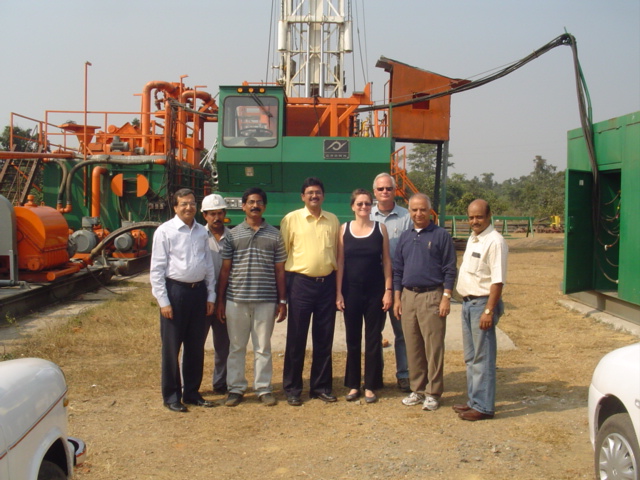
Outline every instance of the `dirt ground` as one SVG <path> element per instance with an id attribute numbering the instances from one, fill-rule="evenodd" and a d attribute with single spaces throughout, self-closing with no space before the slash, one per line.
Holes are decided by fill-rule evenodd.
<path id="1" fill-rule="evenodd" d="M 614 348 L 637 342 L 638 338 L 559 307 L 563 262 L 562 237 L 536 234 L 535 238 L 508 239 L 510 250 L 508 283 L 504 295 L 507 310 L 499 325 L 515 344 L 517 348 L 499 353 L 497 412 L 494 420 L 472 423 L 459 420 L 450 406 L 465 401 L 465 373 L 461 351 L 447 351 L 443 405 L 435 413 L 401 405 L 403 394 L 395 388 L 395 362 L 392 348 L 385 348 L 385 389 L 379 392 L 381 399 L 377 404 L 344 402 L 344 353 L 334 354 L 334 392 L 341 397 L 334 405 L 306 399 L 302 408 L 289 407 L 282 392 L 282 353 L 274 354 L 274 385 L 280 404 L 271 408 L 263 407 L 251 393 L 239 407 L 193 408 L 186 414 L 171 413 L 162 406 L 159 389 L 159 346 L 156 305 L 146 285 L 71 320 L 63 336 L 53 335 L 45 342 L 21 345 L 20 353 L 51 357 L 63 367 L 70 386 L 70 433 L 87 441 L 89 460 L 75 472 L 79 480 L 255 478 L 276 479 L 398 479 L 419 477 L 445 479 L 570 479 L 593 478 L 593 456 L 586 417 L 587 393 L 593 369 L 600 358 Z M 224 397 L 212 394 L 210 382 L 213 359 L 208 353 L 202 392 L 206 398 L 222 401 Z M 308 360 L 304 378 L 308 382 Z"/>

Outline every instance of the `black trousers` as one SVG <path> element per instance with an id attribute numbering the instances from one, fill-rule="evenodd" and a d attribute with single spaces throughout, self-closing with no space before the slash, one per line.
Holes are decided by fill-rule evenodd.
<path id="1" fill-rule="evenodd" d="M 347 356 L 344 386 L 353 389 L 359 389 L 362 377 L 361 368 L 361 354 L 363 319 L 365 336 L 364 388 L 371 390 L 383 389 L 383 360 L 382 335 L 386 314 L 382 309 L 382 298 L 384 294 L 384 283 L 376 285 L 368 284 L 348 284 L 343 287 L 343 294 L 345 301 L 344 317 L 347 348 Z"/>
<path id="2" fill-rule="evenodd" d="M 200 398 L 199 389 L 202 381 L 204 357 L 204 347 L 210 323 L 206 320 L 207 289 L 203 281 L 200 286 L 193 288 L 167 280 L 167 290 L 174 318 L 170 319 L 160 315 L 160 323 L 162 346 L 162 358 L 161 373 L 162 395 L 165 403 L 174 403 L 183 400 L 196 400 Z M 179 353 L 182 346 L 182 370 L 179 364 Z"/>
<path id="3" fill-rule="evenodd" d="M 312 315 L 313 316 L 312 333 L 312 342 L 313 348 L 310 381 L 310 395 L 332 392 L 332 347 L 334 334 L 336 309 L 335 298 L 336 281 L 335 272 L 330 275 L 321 279 L 317 279 L 298 274 L 288 274 L 288 295 L 289 299 L 286 346 L 283 377 L 283 388 L 288 396 L 301 396 L 303 385 L 302 375 L 304 366 L 307 338 Z"/>
<path id="4" fill-rule="evenodd" d="M 228 335 L 226 323 L 220 322 L 215 314 L 207 317 L 207 321 L 211 324 L 213 341 L 214 355 L 214 370 L 212 378 L 212 385 L 214 389 L 221 390 L 226 389 L 227 384 L 226 380 L 227 374 L 227 360 L 229 353 L 230 340 Z"/>

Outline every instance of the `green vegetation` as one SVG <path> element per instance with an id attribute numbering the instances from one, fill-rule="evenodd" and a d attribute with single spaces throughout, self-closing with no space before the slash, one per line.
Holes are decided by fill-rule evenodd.
<path id="1" fill-rule="evenodd" d="M 543 157 L 537 156 L 533 160 L 534 166 L 531 174 L 517 178 L 512 178 L 499 183 L 493 179 L 494 173 L 483 173 L 481 178 L 475 177 L 468 179 L 466 174 L 452 173 L 454 163 L 449 160 L 446 199 L 448 215 L 464 215 L 468 204 L 475 198 L 485 198 L 490 204 L 495 215 L 524 216 L 533 216 L 539 221 L 554 215 L 562 215 L 564 208 L 564 171 L 557 171 L 557 167 L 550 164 Z M 420 191 L 433 196 L 437 148 L 434 144 L 415 144 L 411 152 L 407 155 L 409 177 Z"/>

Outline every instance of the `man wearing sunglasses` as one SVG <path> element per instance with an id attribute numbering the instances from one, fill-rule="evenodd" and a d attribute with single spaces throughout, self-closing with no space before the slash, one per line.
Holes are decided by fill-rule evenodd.
<path id="1" fill-rule="evenodd" d="M 371 220 L 385 224 L 388 233 L 390 250 L 390 257 L 393 259 L 399 236 L 412 225 L 408 210 L 396 204 L 395 199 L 396 184 L 394 179 L 389 173 L 381 173 L 373 180 L 373 189 L 377 204 L 371 209 Z M 396 375 L 398 388 L 403 392 L 410 393 L 410 388 L 406 344 L 400 320 L 393 314 L 393 305 L 389 310 L 389 315 L 394 334 L 394 346 L 396 361 Z"/>

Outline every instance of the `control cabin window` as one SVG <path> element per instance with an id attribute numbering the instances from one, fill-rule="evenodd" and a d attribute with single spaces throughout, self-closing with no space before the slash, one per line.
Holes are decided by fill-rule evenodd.
<path id="1" fill-rule="evenodd" d="M 251 95 L 243 95 L 241 96 L 228 96 L 224 102 L 224 116 L 223 145 L 227 147 L 237 147 L 264 148 L 276 146 L 278 141 L 278 101 L 276 97 Z"/>

